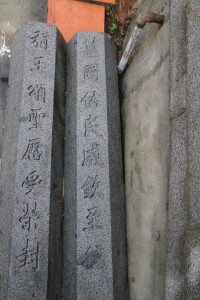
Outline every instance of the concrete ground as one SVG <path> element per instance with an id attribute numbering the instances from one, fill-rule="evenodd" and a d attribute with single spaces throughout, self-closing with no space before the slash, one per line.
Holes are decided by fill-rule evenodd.
<path id="1" fill-rule="evenodd" d="M 47 0 L 0 0 L 0 63 L 0 175 L 1 173 L 1 160 L 2 144 L 3 134 L 4 114 L 6 106 L 6 99 L 8 83 L 9 62 L 12 55 L 11 50 L 12 41 L 13 35 L 19 27 L 23 25 L 27 21 L 37 21 L 46 22 L 47 18 Z"/>

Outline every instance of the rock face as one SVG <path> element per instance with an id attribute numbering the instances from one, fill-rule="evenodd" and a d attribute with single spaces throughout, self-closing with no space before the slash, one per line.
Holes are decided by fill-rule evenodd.
<path id="1" fill-rule="evenodd" d="M 0 223 L 1 236 L 0 251 L 1 262 L 0 269 L 0 299 L 6 299 L 6 290 L 8 290 L 7 299 L 19 300 L 32 299 L 60 299 L 61 289 L 62 259 L 62 208 L 61 204 L 62 196 L 63 158 L 64 122 L 65 85 L 65 44 L 55 27 L 40 23 L 29 22 L 15 34 L 12 55 L 7 108 L 5 120 L 5 138 L 3 144 L 2 173 L 0 211 L 1 216 Z"/>
<path id="2" fill-rule="evenodd" d="M 171 119 L 171 154 L 170 177 L 168 221 L 168 236 L 167 259 L 166 288 L 166 300 L 172 300 L 199 299 L 200 291 L 200 204 L 199 198 L 200 192 L 199 185 L 200 163 L 200 141 L 199 137 L 200 117 L 199 87 L 200 67 L 199 51 L 200 37 L 200 27 L 199 20 L 200 10 L 199 1 L 195 0 L 189 1 L 178 1 L 172 0 L 171 5 L 170 30 L 171 30 L 170 47 L 171 51 L 170 55 L 171 59 L 170 73 L 171 77 L 170 109 Z"/>
<path id="3" fill-rule="evenodd" d="M 68 45 L 68 63 L 66 116 L 65 173 L 64 251 L 64 274 L 63 283 L 64 299 L 78 300 L 104 299 L 108 300 L 115 299 L 128 299 L 126 271 L 125 215 L 122 166 L 120 131 L 120 122 L 116 57 L 115 48 L 107 36 L 101 33 L 91 32 L 86 33 L 82 32 L 77 34 Z"/>

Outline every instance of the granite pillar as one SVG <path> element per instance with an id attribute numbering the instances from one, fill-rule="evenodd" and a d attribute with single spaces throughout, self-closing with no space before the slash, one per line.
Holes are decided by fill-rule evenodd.
<path id="1" fill-rule="evenodd" d="M 113 299 L 117 300 L 128 299 L 127 288 L 125 210 L 120 129 L 120 120 L 118 90 L 116 55 L 115 47 L 105 34 L 94 32 L 81 32 L 76 34 L 68 45 L 68 63 L 66 115 L 65 162 L 65 201 L 64 224 L 64 258 L 63 299 L 78 300 L 90 300 L 94 299 L 109 300 Z"/>
<path id="2" fill-rule="evenodd" d="M 5 138 L 3 144 L 1 191 L 0 212 L 1 217 L 0 224 L 1 235 L 0 252 L 1 262 L 0 271 L 1 275 L 0 298 L 12 300 L 30 300 L 60 299 L 61 295 L 62 260 L 62 190 L 63 168 L 64 115 L 65 92 L 65 44 L 54 26 L 33 22 L 29 22 L 15 34 L 12 54 L 7 107 L 5 119 Z"/>

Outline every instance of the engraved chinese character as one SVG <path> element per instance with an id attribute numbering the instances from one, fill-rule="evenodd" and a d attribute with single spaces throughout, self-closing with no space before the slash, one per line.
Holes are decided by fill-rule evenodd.
<path id="1" fill-rule="evenodd" d="M 40 84 L 35 84 L 37 85 L 30 85 L 28 88 L 28 93 L 31 98 L 32 99 L 38 101 L 44 102 L 45 104 L 46 96 L 46 89 L 44 85 Z"/>
<path id="2" fill-rule="evenodd" d="M 19 218 L 19 221 L 22 225 L 22 229 L 27 229 L 25 230 L 30 231 L 33 227 L 33 229 L 37 229 L 38 225 L 38 224 L 37 220 L 39 219 L 39 215 L 37 211 L 37 203 L 32 204 L 34 205 L 28 204 L 26 204 L 26 209 L 23 209 L 24 215 Z"/>
<path id="3" fill-rule="evenodd" d="M 29 143 L 25 152 L 22 158 L 22 160 L 25 159 L 29 159 L 31 161 L 33 160 L 38 161 L 40 160 L 42 153 L 40 141 L 40 139 L 38 138 L 34 139 L 29 140 Z"/>
<path id="4" fill-rule="evenodd" d="M 48 41 L 47 39 L 49 35 L 49 33 L 47 32 L 40 32 L 40 30 L 36 31 L 35 30 L 31 36 L 30 35 L 31 42 L 35 48 L 39 47 L 43 49 L 44 50 L 46 50 L 48 45 Z"/>
<path id="5" fill-rule="evenodd" d="M 84 254 L 84 255 L 79 256 L 77 260 L 77 264 L 80 265 L 86 269 L 92 269 L 99 261 L 102 256 L 101 251 L 101 246 L 97 245 L 93 248 L 90 245 L 87 250 Z"/>
<path id="6" fill-rule="evenodd" d="M 91 65 L 86 65 L 84 69 L 84 78 L 87 80 L 92 80 L 97 81 L 98 79 L 98 68 L 97 64 L 89 64 Z"/>
<path id="7" fill-rule="evenodd" d="M 21 268 L 31 265 L 32 269 L 35 271 L 37 271 L 39 266 L 39 242 L 37 242 L 33 240 L 27 239 L 25 247 L 22 250 L 21 254 L 15 257 L 17 258 L 19 263 L 17 267 Z"/>
<path id="8" fill-rule="evenodd" d="M 97 175 L 95 176 L 88 176 L 88 177 L 83 186 L 82 187 L 82 188 L 84 192 L 84 198 L 93 198 L 96 194 L 101 198 L 103 197 L 101 193 L 99 191 L 99 187 L 100 181 L 98 181 L 98 177 Z"/>
<path id="9" fill-rule="evenodd" d="M 83 51 L 85 56 L 90 57 L 95 57 L 97 52 L 96 45 L 96 39 L 95 37 L 91 40 L 86 39 L 83 43 Z"/>
<path id="10" fill-rule="evenodd" d="M 33 172 L 29 173 L 28 177 L 27 175 L 25 180 L 22 184 L 22 188 L 23 187 L 27 190 L 25 194 L 26 195 L 33 191 L 34 187 L 37 185 L 42 183 L 44 181 L 42 180 L 41 180 L 39 175 L 38 175 L 36 171 L 32 171 Z"/>
<path id="11" fill-rule="evenodd" d="M 31 113 L 29 113 L 29 122 L 30 122 L 32 126 L 28 128 L 31 129 L 37 129 L 38 127 L 38 123 L 40 120 L 45 118 L 46 114 L 47 113 L 40 112 L 41 110 L 41 108 L 37 109 L 31 109 Z"/>
<path id="12" fill-rule="evenodd" d="M 92 91 L 94 92 L 87 92 L 85 96 L 81 99 L 82 100 L 80 101 L 85 103 L 85 108 L 91 107 L 95 107 L 98 106 L 99 100 L 98 102 L 97 95 L 96 91 Z"/>
<path id="13" fill-rule="evenodd" d="M 83 228 L 83 232 L 84 231 L 92 229 L 98 229 L 103 227 L 101 222 L 100 221 L 101 216 L 99 207 L 97 206 L 95 206 L 89 209 L 88 210 L 88 214 L 86 218 L 87 218 L 88 222 L 88 227 Z"/>
<path id="14" fill-rule="evenodd" d="M 102 165 L 101 160 L 99 149 L 99 145 L 97 143 L 93 143 L 92 146 L 92 148 L 88 150 L 83 150 L 84 159 L 82 163 L 82 166 L 86 166 L 85 165 L 90 167 L 93 166 L 98 165 L 102 167 L 103 167 L 103 163 Z"/>
<path id="15" fill-rule="evenodd" d="M 44 60 L 44 57 L 40 56 L 36 56 L 38 57 L 34 57 L 33 60 L 33 67 L 30 68 L 31 71 L 35 71 L 43 69 L 46 67 Z"/>
<path id="16" fill-rule="evenodd" d="M 99 133 L 99 128 L 98 119 L 97 117 L 93 117 L 93 119 L 91 115 L 89 115 L 89 118 L 85 120 L 85 131 L 84 135 L 87 136 L 90 134 L 94 134 L 97 137 L 99 137 L 103 135 Z"/>

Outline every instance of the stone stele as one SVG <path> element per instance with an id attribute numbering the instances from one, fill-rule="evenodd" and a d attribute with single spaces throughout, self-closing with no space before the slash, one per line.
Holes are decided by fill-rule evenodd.
<path id="1" fill-rule="evenodd" d="M 1 276 L 1 283 L 0 298 L 12 300 L 33 300 L 60 299 L 61 295 L 62 260 L 62 193 L 63 159 L 64 121 L 65 87 L 65 44 L 57 30 L 54 26 L 33 22 L 29 22 L 17 32 L 14 39 L 9 85 L 8 102 L 6 115 L 5 136 L 2 161 L 2 184 L 0 208 L 1 219 L 0 224 L 1 233 L 0 254 L 2 264 L 0 268 Z M 3 297 L 7 291 L 7 298 Z"/>
<path id="2" fill-rule="evenodd" d="M 128 300 L 127 287 L 126 248 L 125 213 L 120 128 L 120 121 L 116 53 L 114 45 L 105 34 L 94 32 L 81 32 L 76 34 L 67 47 L 68 64 L 66 114 L 65 159 L 65 201 L 64 224 L 64 272 L 63 285 L 64 299 L 77 300 L 90 300 L 94 299 L 109 300 Z"/>

